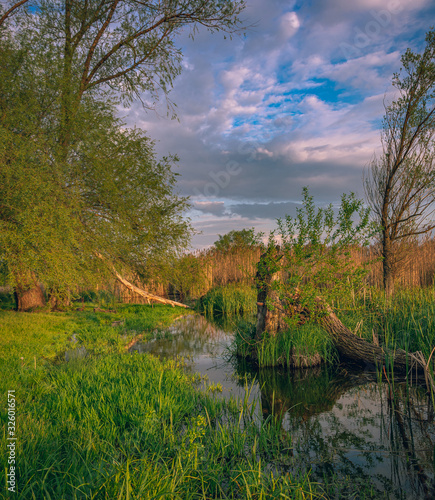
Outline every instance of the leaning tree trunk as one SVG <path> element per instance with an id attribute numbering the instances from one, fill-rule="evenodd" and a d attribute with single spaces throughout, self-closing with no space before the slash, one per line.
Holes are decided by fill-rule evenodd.
<path id="1" fill-rule="evenodd" d="M 386 351 L 381 347 L 371 343 L 357 336 L 348 329 L 338 318 L 332 310 L 330 306 L 324 302 L 321 298 L 317 298 L 317 302 L 320 325 L 328 332 L 341 356 L 354 361 L 377 365 L 382 365 L 388 363 L 393 364 L 395 369 L 402 371 L 409 370 L 414 367 L 421 369 L 426 370 L 426 366 L 422 357 L 421 353 L 408 353 L 402 349 L 398 349 L 394 351 Z"/>
<path id="2" fill-rule="evenodd" d="M 121 275 L 114 270 L 114 273 L 118 281 L 122 284 L 128 289 L 147 299 L 169 305 L 173 307 L 177 306 L 185 308 L 189 308 L 190 307 L 182 303 L 163 298 L 150 293 L 134 285 L 121 276 Z"/>
<path id="3" fill-rule="evenodd" d="M 401 349 L 393 351 L 388 351 L 357 336 L 348 329 L 337 317 L 330 306 L 319 297 L 316 300 L 316 311 L 310 311 L 298 304 L 299 293 L 297 289 L 291 300 L 281 300 L 278 295 L 273 289 L 273 280 L 276 275 L 279 258 L 276 252 L 267 251 L 259 260 L 257 276 L 257 319 L 256 342 L 261 341 L 263 332 L 267 331 L 271 336 L 286 328 L 285 317 L 298 317 L 298 323 L 303 324 L 313 313 L 322 327 L 328 332 L 340 355 L 347 359 L 368 364 L 377 365 L 392 364 L 396 370 L 403 371 L 416 368 L 428 374 L 426 363 L 421 352 L 409 353 Z M 255 358 L 255 345 L 252 353 Z"/>
<path id="4" fill-rule="evenodd" d="M 102 254 L 96 252 L 95 255 L 100 259 L 104 261 L 108 264 L 118 281 L 128 289 L 141 296 L 149 300 L 156 301 L 165 304 L 170 305 L 173 307 L 177 306 L 185 308 L 189 308 L 190 307 L 182 303 L 163 298 L 156 295 L 150 293 L 138 287 L 131 283 L 120 275 L 117 271 L 113 265 L 109 264 Z"/>

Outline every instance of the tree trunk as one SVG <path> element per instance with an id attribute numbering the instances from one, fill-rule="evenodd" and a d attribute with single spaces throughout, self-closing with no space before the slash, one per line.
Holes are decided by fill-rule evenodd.
<path id="1" fill-rule="evenodd" d="M 320 325 L 329 333 L 340 355 L 348 359 L 359 362 L 376 365 L 392 364 L 395 370 L 406 371 L 416 368 L 420 370 L 427 371 L 427 369 L 423 359 L 421 353 L 408 353 L 401 349 L 388 352 L 381 347 L 371 343 L 357 336 L 353 333 L 339 320 L 330 307 L 321 298 L 317 298 L 317 305 L 321 314 L 319 321 Z"/>
<path id="2" fill-rule="evenodd" d="M 69 293 L 66 295 L 62 297 L 59 296 L 51 290 L 50 291 L 48 295 L 49 295 L 49 302 L 51 311 L 61 311 L 70 306 L 71 304 L 70 298 L 70 294 Z"/>
<path id="3" fill-rule="evenodd" d="M 190 309 L 190 307 L 184 304 L 157 296 L 146 291 L 134 285 L 121 276 L 116 270 L 114 266 L 110 264 L 108 264 L 111 268 L 118 281 L 128 289 L 147 299 L 170 305 L 173 307 L 177 306 Z M 96 252 L 95 255 L 99 258 L 107 263 L 107 261 L 102 254 Z"/>
<path id="4" fill-rule="evenodd" d="M 276 291 L 272 289 L 272 282 L 279 280 L 278 263 L 281 257 L 279 256 L 276 248 L 270 247 L 266 252 L 261 255 L 257 268 L 256 280 L 257 292 L 257 309 L 256 340 L 260 341 L 265 330 L 272 335 L 288 327 L 284 320 L 285 316 L 285 311 Z M 269 306 L 265 303 L 269 302 Z"/>
<path id="5" fill-rule="evenodd" d="M 387 352 L 381 347 L 365 340 L 355 335 L 340 321 L 331 308 L 322 298 L 316 297 L 316 315 L 318 323 L 329 333 L 336 348 L 341 356 L 350 360 L 366 364 L 377 365 L 392 364 L 395 370 L 403 372 L 415 368 L 424 371 L 425 375 L 429 376 L 425 361 L 421 352 L 409 353 L 401 349 Z M 256 341 L 261 341 L 264 330 L 272 335 L 286 328 L 285 317 L 293 317 L 297 315 L 299 324 L 303 324 L 311 315 L 311 311 L 298 305 L 298 289 L 290 300 L 284 301 L 279 298 L 272 286 L 273 280 L 277 273 L 277 253 L 269 250 L 260 259 L 256 280 L 258 292 L 257 299 L 257 312 Z M 253 357 L 255 351 L 255 347 L 253 347 Z M 429 377 L 430 384 L 434 384 Z"/>
<path id="6" fill-rule="evenodd" d="M 391 297 L 394 292 L 394 258 L 392 246 L 392 243 L 388 235 L 384 233 L 383 236 L 382 249 L 382 253 L 383 261 L 382 259 L 383 273 L 383 282 L 384 290 L 387 296 L 387 297 Z"/>
<path id="7" fill-rule="evenodd" d="M 38 283 L 32 287 L 29 288 L 17 286 L 15 289 L 14 294 L 16 306 L 16 310 L 20 312 L 26 312 L 34 310 L 45 306 L 45 299 L 44 294 L 42 288 Z"/>

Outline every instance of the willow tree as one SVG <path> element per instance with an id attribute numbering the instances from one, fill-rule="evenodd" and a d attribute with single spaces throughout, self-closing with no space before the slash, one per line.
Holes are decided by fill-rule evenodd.
<path id="1" fill-rule="evenodd" d="M 175 38 L 190 26 L 192 38 L 200 25 L 212 31 L 223 31 L 231 33 L 240 29 L 239 15 L 244 5 L 244 1 L 218 0 L 153 0 L 149 1 L 129 0 L 39 0 L 32 10 L 22 8 L 11 18 L 19 31 L 33 42 L 27 45 L 35 58 L 39 57 L 41 49 L 49 47 L 60 64 L 59 72 L 60 108 L 60 136 L 61 153 L 66 158 L 73 135 L 76 115 L 84 95 L 91 93 L 102 95 L 115 94 L 128 104 L 137 97 L 148 108 L 154 108 L 161 95 L 167 96 L 173 84 L 174 79 L 181 71 L 182 52 L 175 44 Z"/>
<path id="2" fill-rule="evenodd" d="M 366 193 L 377 222 L 381 229 L 380 234 L 383 271 L 383 283 L 387 295 L 392 295 L 394 288 L 394 280 L 400 259 L 400 248 L 406 247 L 422 235 L 430 233 L 435 227 L 431 216 L 435 199 L 435 146 L 434 142 L 435 126 L 435 29 L 426 34 L 426 46 L 421 54 L 415 53 L 408 49 L 402 57 L 402 70 L 393 76 L 393 85 L 399 94 L 385 109 L 384 124 L 381 137 L 383 150 L 381 156 L 372 160 L 365 182 Z"/>
<path id="3" fill-rule="evenodd" d="M 41 293 L 31 293 L 36 282 L 47 283 L 55 295 L 84 275 L 82 270 L 100 266 L 95 263 L 95 248 L 108 261 L 139 269 L 157 247 L 163 254 L 170 246 L 185 242 L 189 224 L 180 218 L 187 201 L 175 193 L 175 175 L 171 169 L 174 158 L 156 159 L 151 141 L 138 130 L 127 130 L 115 116 L 115 105 L 139 99 L 146 108 L 154 108 L 161 97 L 167 97 L 175 77 L 180 73 L 182 53 L 175 43 L 176 37 L 189 26 L 193 37 L 200 25 L 211 31 L 236 32 L 240 27 L 239 15 L 244 5 L 242 1 L 216 0 L 153 0 L 145 2 L 138 0 L 41 1 L 15 2 L 1 12 L 0 51 L 2 77 L 0 85 L 1 125 L 4 138 L 0 161 L 1 175 L 4 179 L 2 198 L 10 200 L 1 207 L 0 217 L 3 230 L 1 256 L 18 294 L 28 293 L 29 301 L 26 307 L 41 305 Z M 37 178 L 43 183 L 43 190 L 34 185 Z"/>
<path id="4" fill-rule="evenodd" d="M 43 299 L 39 283 L 44 284 L 54 302 L 66 298 L 70 290 L 77 286 L 94 284 L 110 270 L 110 265 L 117 263 L 121 268 L 142 272 L 150 259 L 161 258 L 186 244 L 189 236 L 189 223 L 183 217 L 188 202 L 174 191 L 176 175 L 173 171 L 174 158 L 169 157 L 158 160 L 155 155 L 153 142 L 139 130 L 124 128 L 108 105 L 104 110 L 101 103 L 88 103 L 85 115 L 80 117 L 83 128 L 81 136 L 76 133 L 68 168 L 65 172 L 52 153 L 51 145 L 44 134 L 28 137 L 0 127 L 0 257 L 6 265 L 8 283 L 16 289 L 19 309 L 24 310 L 40 305 Z M 96 254 L 106 257 L 103 262 Z"/>

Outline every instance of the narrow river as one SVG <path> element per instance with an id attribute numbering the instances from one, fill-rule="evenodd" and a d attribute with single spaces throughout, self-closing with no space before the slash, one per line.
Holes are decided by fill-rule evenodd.
<path id="1" fill-rule="evenodd" d="M 179 319 L 167 332 L 161 332 L 152 342 L 135 344 L 130 351 L 147 352 L 164 358 L 180 357 L 185 360 L 187 369 L 202 374 L 207 384 L 219 387 L 218 394 L 222 397 L 244 397 L 248 385 L 250 401 L 257 401 L 258 418 L 266 418 L 272 414 L 281 422 L 282 432 L 291 436 L 293 448 L 274 468 L 294 474 L 311 470 L 311 480 L 323 482 L 335 478 L 341 485 L 337 498 L 435 499 L 435 430 L 433 405 L 425 387 L 417 384 L 411 385 L 399 380 L 390 385 L 386 382 L 379 382 L 373 369 L 352 369 L 344 366 L 291 371 L 284 369 L 255 370 L 246 363 L 230 356 L 229 348 L 233 338 L 232 333 L 214 325 L 198 314 Z"/>

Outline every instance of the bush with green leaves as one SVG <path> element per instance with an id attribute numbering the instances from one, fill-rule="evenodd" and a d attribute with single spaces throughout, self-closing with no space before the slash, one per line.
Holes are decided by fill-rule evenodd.
<path id="1" fill-rule="evenodd" d="M 280 240 L 280 249 L 269 253 L 265 264 L 271 269 L 281 270 L 280 277 L 272 282 L 272 288 L 278 292 L 280 298 L 291 304 L 298 303 L 300 308 L 307 308 L 315 317 L 316 301 L 318 297 L 330 302 L 339 298 L 343 300 L 351 295 L 351 291 L 361 287 L 367 271 L 367 264 L 355 260 L 352 250 L 368 245 L 376 229 L 369 219 L 369 211 L 353 193 L 343 194 L 338 211 L 331 204 L 325 208 L 316 208 L 312 197 L 309 193 L 308 188 L 304 186 L 302 207 L 297 209 L 296 217 L 287 216 L 278 220 L 278 230 L 272 234 L 269 243 L 269 250 L 276 245 L 276 239 Z"/>

